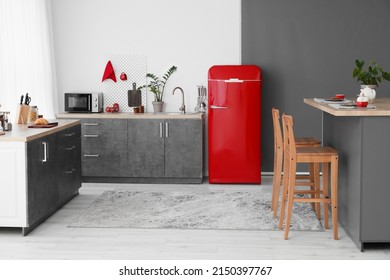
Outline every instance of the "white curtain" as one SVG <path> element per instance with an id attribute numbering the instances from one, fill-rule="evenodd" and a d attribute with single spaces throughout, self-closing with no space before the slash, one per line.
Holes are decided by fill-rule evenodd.
<path id="1" fill-rule="evenodd" d="M 55 70 L 52 37 L 51 35 L 50 0 L 0 0 L 0 104 L 2 105 L 0 111 L 11 111 L 11 122 L 16 118 L 15 114 L 21 95 L 28 93 L 31 98 L 31 105 L 37 105 L 39 113 L 50 119 L 54 118 L 57 111 L 57 97 L 55 77 Z"/>

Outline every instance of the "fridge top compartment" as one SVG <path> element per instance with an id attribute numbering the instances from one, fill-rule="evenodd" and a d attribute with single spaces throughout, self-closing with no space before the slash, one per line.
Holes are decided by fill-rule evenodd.
<path id="1" fill-rule="evenodd" d="M 209 68 L 208 79 L 211 80 L 223 80 L 227 82 L 237 82 L 241 80 L 256 81 L 261 81 L 261 72 L 259 67 L 255 65 L 216 65 Z M 233 78 L 232 73 L 235 73 Z"/>

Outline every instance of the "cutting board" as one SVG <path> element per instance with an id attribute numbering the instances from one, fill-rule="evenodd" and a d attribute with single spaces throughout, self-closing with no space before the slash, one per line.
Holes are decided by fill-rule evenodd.
<path id="1" fill-rule="evenodd" d="M 141 106 L 141 90 L 137 89 L 139 90 L 136 89 L 136 84 L 135 82 L 131 85 L 133 85 L 133 89 L 132 90 L 128 90 L 128 106 L 131 107 L 136 107 Z"/>
<path id="2" fill-rule="evenodd" d="M 53 122 L 51 123 L 39 125 L 37 124 L 29 125 L 28 128 L 50 128 L 54 127 L 58 125 L 58 122 Z"/>

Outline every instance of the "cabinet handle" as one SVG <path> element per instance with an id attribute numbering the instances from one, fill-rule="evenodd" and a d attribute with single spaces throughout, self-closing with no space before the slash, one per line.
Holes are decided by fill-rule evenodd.
<path id="1" fill-rule="evenodd" d="M 100 124 L 98 123 L 85 123 L 82 125 L 87 126 L 97 126 Z"/>
<path id="2" fill-rule="evenodd" d="M 65 173 L 68 174 L 72 174 L 77 170 L 73 168 L 74 169 L 69 170 L 66 170 Z"/>
<path id="3" fill-rule="evenodd" d="M 96 134 L 86 134 L 84 135 L 83 136 L 83 137 L 88 138 L 96 138 L 100 136 Z"/>
<path id="4" fill-rule="evenodd" d="M 166 132 L 164 133 L 167 135 L 165 135 L 167 139 L 169 136 L 169 124 L 167 121 L 165 124 L 165 128 Z"/>
<path id="5" fill-rule="evenodd" d="M 75 135 L 76 133 L 77 132 L 73 132 L 71 133 L 67 133 L 66 132 L 65 137 L 71 137 Z"/>
<path id="6" fill-rule="evenodd" d="M 163 136 L 163 124 L 164 123 L 160 122 L 160 138 L 164 137 Z"/>
<path id="7" fill-rule="evenodd" d="M 84 154 L 84 157 L 96 158 L 100 156 L 99 154 Z"/>
<path id="8" fill-rule="evenodd" d="M 48 143 L 46 142 L 42 142 L 43 148 L 43 157 L 42 162 L 47 162 L 48 160 L 48 152 L 47 147 L 48 149 Z"/>
<path id="9" fill-rule="evenodd" d="M 71 151 L 75 149 L 77 147 L 73 145 L 73 146 L 65 148 L 66 151 Z"/>

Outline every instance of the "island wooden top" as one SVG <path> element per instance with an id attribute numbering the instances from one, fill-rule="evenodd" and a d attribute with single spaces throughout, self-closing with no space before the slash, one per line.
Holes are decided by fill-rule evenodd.
<path id="1" fill-rule="evenodd" d="M 77 120 L 49 120 L 52 122 L 58 122 L 57 126 L 50 128 L 28 128 L 29 124 L 12 124 L 12 131 L 6 131 L 5 134 L 0 136 L 0 142 L 28 142 L 51 134 L 79 124 L 81 122 Z"/>
<path id="2" fill-rule="evenodd" d="M 185 114 L 177 113 L 165 113 L 167 112 L 159 113 L 142 113 L 122 112 L 124 113 L 118 112 L 120 113 L 62 113 L 55 115 L 59 119 L 101 119 L 99 118 L 106 119 L 202 119 L 204 114 L 200 112 L 198 113 L 189 113 Z"/>
<path id="3" fill-rule="evenodd" d="M 376 98 L 371 104 L 375 106 L 375 109 L 360 108 L 346 109 L 337 109 L 325 103 L 320 103 L 316 101 L 312 98 L 305 98 L 304 103 L 317 109 L 335 116 L 363 116 L 367 117 L 372 116 L 390 116 L 390 98 Z"/>

